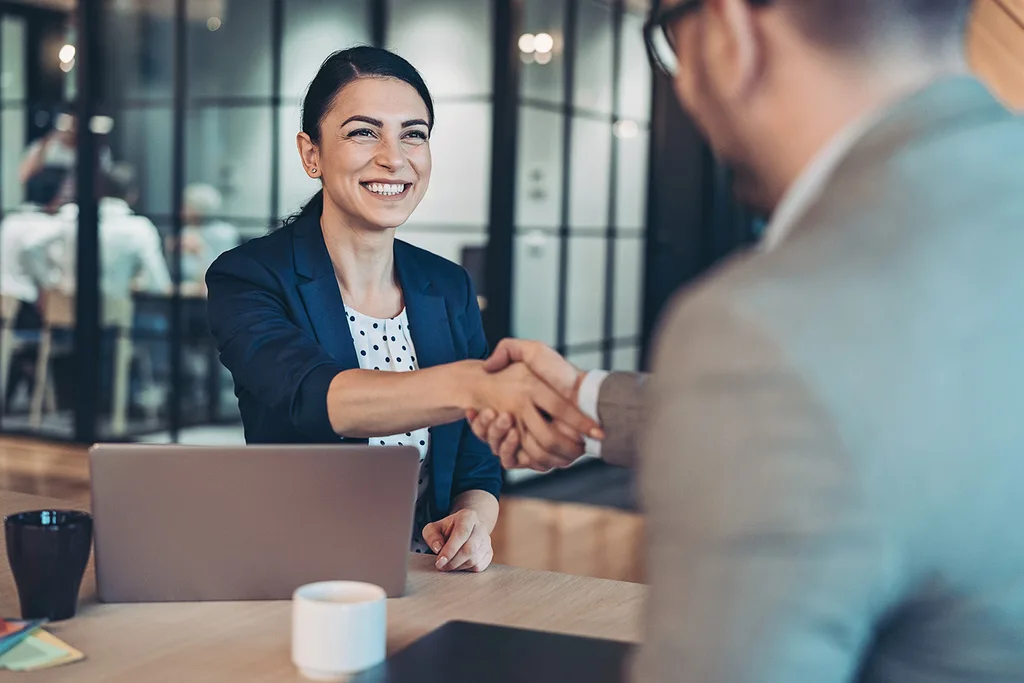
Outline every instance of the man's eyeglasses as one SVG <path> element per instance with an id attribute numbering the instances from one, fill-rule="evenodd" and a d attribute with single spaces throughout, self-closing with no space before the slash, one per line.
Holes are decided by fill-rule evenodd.
<path id="1" fill-rule="evenodd" d="M 675 27 L 679 20 L 703 7 L 703 0 L 687 0 L 666 9 L 654 10 L 644 26 L 644 35 L 648 54 L 653 66 L 669 76 L 674 76 L 678 69 L 678 61 L 675 42 Z"/>
<path id="2" fill-rule="evenodd" d="M 701 9 L 705 0 L 685 0 L 673 6 L 654 11 L 644 25 L 645 42 L 652 65 L 670 77 L 675 76 L 679 65 L 675 42 L 675 27 L 682 18 Z M 751 5 L 762 6 L 770 4 L 773 0 L 747 0 Z"/>

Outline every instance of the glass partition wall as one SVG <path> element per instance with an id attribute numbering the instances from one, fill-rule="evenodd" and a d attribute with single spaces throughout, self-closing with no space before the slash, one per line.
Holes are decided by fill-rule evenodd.
<path id="1" fill-rule="evenodd" d="M 547 342 L 582 368 L 637 369 L 641 342 L 640 335 L 651 81 L 642 35 L 645 8 L 642 4 L 593 0 L 525 0 L 523 18 L 524 30 L 518 42 L 522 71 L 518 100 L 519 122 L 515 224 L 512 334 Z"/>
<path id="2" fill-rule="evenodd" d="M 0 201 L 4 214 L 27 219 L 26 180 L 18 174 L 29 143 L 57 135 L 71 113 L 90 112 L 87 142 L 95 147 L 86 164 L 72 156 L 62 208 L 43 220 L 64 239 L 29 248 L 9 229 L 0 239 L 0 276 L 40 253 L 51 267 L 63 248 L 64 278 L 49 277 L 37 301 L 19 306 L 40 313 L 43 321 L 20 319 L 6 291 L 0 357 L 5 384 L 1 430 L 80 441 L 129 440 L 215 444 L 243 442 L 231 377 L 220 365 L 206 326 L 205 270 L 220 253 L 263 233 L 299 208 L 318 188 L 304 173 L 295 150 L 302 94 L 324 58 L 334 50 L 357 44 L 384 44 L 419 67 L 436 100 L 432 182 L 426 198 L 398 237 L 465 265 L 478 288 L 492 338 L 508 333 L 548 341 L 583 367 L 636 368 L 638 354 L 651 82 L 640 31 L 645 3 L 623 0 L 83 0 L 63 12 L 0 3 L 0 116 L 2 174 Z M 76 217 L 73 191 L 91 181 L 97 196 Z M 72 255 L 94 261 L 92 287 L 76 273 Z M 76 367 L 84 349 L 95 348 L 91 374 Z M 507 180 L 508 210 L 495 210 L 496 193 Z M 512 228 L 495 249 L 496 219 Z M 498 56 L 515 54 L 514 71 L 503 70 Z M 515 154 L 497 153 L 503 141 L 514 142 Z M 489 298 L 505 303 L 487 312 Z"/>

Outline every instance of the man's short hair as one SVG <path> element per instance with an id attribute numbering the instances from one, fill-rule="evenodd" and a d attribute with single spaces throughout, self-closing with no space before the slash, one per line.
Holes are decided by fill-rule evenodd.
<path id="1" fill-rule="evenodd" d="M 185 188 L 183 201 L 186 206 L 204 217 L 215 215 L 220 211 L 222 203 L 222 195 L 214 186 L 204 183 L 192 183 Z"/>
<path id="2" fill-rule="evenodd" d="M 963 40 L 973 0 L 779 0 L 781 5 L 790 12 L 808 37 L 826 47 L 853 52 L 866 50 L 892 39 L 906 39 L 922 45 L 945 49 L 951 40 Z"/>
<path id="3" fill-rule="evenodd" d="M 103 179 L 103 195 L 107 197 L 129 200 L 131 199 L 135 189 L 135 176 L 133 168 L 129 165 L 124 163 L 119 163 L 114 165 L 110 171 L 106 173 Z"/>
<path id="4" fill-rule="evenodd" d="M 69 176 L 67 168 L 52 166 L 46 166 L 38 171 L 27 180 L 25 188 L 26 201 L 39 206 L 48 207 L 55 201 L 62 191 Z"/>

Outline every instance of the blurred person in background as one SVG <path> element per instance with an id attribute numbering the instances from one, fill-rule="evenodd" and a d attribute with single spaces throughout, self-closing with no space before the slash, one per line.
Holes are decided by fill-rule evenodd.
<path id="1" fill-rule="evenodd" d="M 0 224 L 0 294 L 21 301 L 17 327 L 28 329 L 38 329 L 40 320 L 36 306 L 39 296 L 39 284 L 30 269 L 26 267 L 26 251 L 36 245 L 47 242 L 62 233 L 62 223 L 55 215 L 58 209 L 61 193 L 68 175 L 67 171 L 60 167 L 47 167 L 38 171 L 25 182 L 26 201 L 18 210 L 7 215 Z"/>
<path id="2" fill-rule="evenodd" d="M 49 240 L 54 236 L 62 233 L 62 222 L 55 217 L 69 172 L 60 167 L 46 167 L 36 172 L 25 184 L 26 201 L 19 209 L 5 216 L 0 226 L 0 294 L 18 303 L 16 317 L 8 323 L 16 330 L 38 330 L 42 323 L 38 306 L 40 295 L 39 284 L 28 261 L 31 247 Z M 22 385 L 31 387 L 36 351 L 36 345 L 14 352 L 9 366 L 4 405 L 10 407 L 10 400 Z"/>
<path id="3" fill-rule="evenodd" d="M 40 170 L 49 167 L 60 168 L 72 173 L 76 170 L 77 156 L 77 120 L 70 107 L 58 112 L 54 119 L 54 129 L 28 146 L 19 168 L 19 178 L 23 185 Z M 95 131 L 101 136 L 99 140 L 99 159 L 101 172 L 110 172 L 113 168 L 113 159 L 111 151 L 103 137 L 110 131 L 101 127 Z M 98 126 L 109 126 L 111 119 L 100 117 L 103 123 Z M 67 202 L 74 194 L 64 198 Z M 70 188 L 73 192 L 73 183 Z"/>
<path id="4" fill-rule="evenodd" d="M 161 294 L 170 294 L 172 284 L 158 229 L 148 218 L 135 214 L 132 207 L 138 195 L 131 166 L 118 163 L 102 180 L 103 192 L 99 204 L 100 275 L 102 295 L 109 298 L 122 299 L 130 298 L 133 291 Z M 67 293 L 74 293 L 76 286 L 76 245 L 78 208 L 77 204 L 65 204 L 57 214 L 63 223 L 62 231 L 47 240 L 37 241 L 28 252 L 40 279 L 49 288 L 55 288 Z"/>
<path id="5" fill-rule="evenodd" d="M 171 294 L 172 284 L 158 229 L 148 218 L 135 214 L 132 208 L 138 197 L 133 168 L 126 164 L 116 164 L 110 172 L 102 176 L 99 206 L 99 250 L 100 294 L 106 302 L 131 302 L 136 292 L 162 296 Z M 24 252 L 23 260 L 42 288 L 74 296 L 77 289 L 77 257 L 78 205 L 66 204 L 57 213 L 61 227 L 46 239 L 35 240 Z M 137 343 L 148 345 L 154 374 L 166 374 L 169 363 L 169 343 L 166 336 L 170 324 L 162 311 L 158 314 L 134 314 L 131 327 Z M 104 334 L 101 353 L 100 394 L 104 406 L 110 398 L 110 378 L 114 331 L 107 329 Z M 59 386 L 69 387 L 71 368 L 64 368 L 64 372 L 54 371 Z M 134 403 L 143 387 L 134 382 L 130 391 Z"/>
<path id="6" fill-rule="evenodd" d="M 222 208 L 222 194 L 213 186 L 203 183 L 193 183 L 185 188 L 183 203 L 183 226 L 181 242 L 181 279 L 183 283 L 205 291 L 205 275 L 210 266 L 219 255 L 237 246 L 241 240 L 239 230 L 233 225 L 217 218 Z M 173 246 L 173 237 L 168 239 L 168 254 Z"/>
<path id="7" fill-rule="evenodd" d="M 646 633 L 634 670 L 634 681 L 704 683 L 1006 683 L 1024 681 L 1024 537 L 1016 523 L 1024 510 L 1024 419 L 1024 328 L 1019 311 L 1024 292 L 1024 125 L 967 72 L 964 46 L 969 0 L 677 0 L 663 3 L 646 27 L 648 46 L 656 66 L 673 79 L 680 100 L 733 171 L 741 200 L 772 217 L 759 248 L 738 255 L 674 300 L 660 325 L 651 379 L 625 373 L 582 373 L 541 344 L 510 341 L 497 348 L 490 370 L 521 360 L 601 422 L 607 435 L 599 450 L 609 460 L 629 465 L 639 444 L 651 584 Z M 545 468 L 568 463 L 528 442 L 529 426 L 512 414 L 480 413 L 473 427 L 508 464 Z"/>

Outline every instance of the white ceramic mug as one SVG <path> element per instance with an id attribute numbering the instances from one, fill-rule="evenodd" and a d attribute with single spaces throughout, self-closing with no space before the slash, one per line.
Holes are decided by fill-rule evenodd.
<path id="1" fill-rule="evenodd" d="M 319 681 L 343 681 L 354 674 L 380 664 L 386 656 L 386 593 L 384 589 L 373 584 L 345 581 L 331 581 L 304 585 L 293 593 L 292 660 L 304 677 Z"/>

